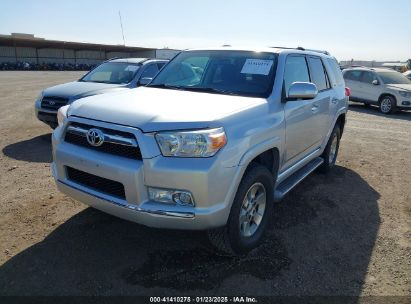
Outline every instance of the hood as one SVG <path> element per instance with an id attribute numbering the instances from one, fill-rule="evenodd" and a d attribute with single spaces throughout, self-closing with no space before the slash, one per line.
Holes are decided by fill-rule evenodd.
<path id="1" fill-rule="evenodd" d="M 77 116 L 97 120 L 140 128 L 143 132 L 148 132 L 170 130 L 193 129 L 222 126 L 218 121 L 226 117 L 253 107 L 267 103 L 266 99 L 262 98 L 255 98 L 187 91 L 155 88 L 140 87 L 136 89 L 106 94 L 84 98 L 72 104 L 69 110 L 69 116 Z"/>
<path id="2" fill-rule="evenodd" d="M 102 93 L 113 90 L 124 89 L 125 87 L 124 85 L 89 82 L 73 81 L 75 82 L 71 82 L 55 86 L 48 88 L 43 91 L 44 96 L 51 96 L 62 97 L 72 99 L 76 99 L 84 97 Z"/>
<path id="3" fill-rule="evenodd" d="M 400 89 L 404 90 L 411 91 L 411 84 L 387 84 L 387 87 L 393 89 Z"/>

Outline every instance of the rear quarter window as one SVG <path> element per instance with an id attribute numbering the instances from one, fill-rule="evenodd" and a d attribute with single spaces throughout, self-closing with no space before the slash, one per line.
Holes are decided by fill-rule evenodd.
<path id="1" fill-rule="evenodd" d="M 331 58 L 327 58 L 327 60 L 331 68 L 333 74 L 336 81 L 337 86 L 344 86 L 345 84 L 343 76 L 339 65 L 335 59 Z"/>

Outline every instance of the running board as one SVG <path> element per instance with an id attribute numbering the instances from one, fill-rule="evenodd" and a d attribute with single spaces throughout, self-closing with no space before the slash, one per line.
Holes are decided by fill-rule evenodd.
<path id="1" fill-rule="evenodd" d="M 311 173 L 321 165 L 324 161 L 324 159 L 320 157 L 317 157 L 282 182 L 277 186 L 274 192 L 274 200 L 277 202 L 283 199 L 284 196 L 303 180 Z"/>

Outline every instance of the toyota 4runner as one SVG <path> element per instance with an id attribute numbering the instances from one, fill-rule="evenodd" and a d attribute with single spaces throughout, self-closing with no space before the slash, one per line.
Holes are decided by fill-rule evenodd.
<path id="1" fill-rule="evenodd" d="M 70 106 L 62 107 L 58 113 L 59 127 L 52 133 L 53 157 L 52 172 L 59 189 L 66 194 L 88 205 L 119 217 L 152 227 L 178 229 L 207 230 L 211 243 L 220 250 L 230 254 L 240 254 L 250 250 L 259 244 L 270 220 L 274 202 L 279 200 L 315 169 L 328 171 L 335 163 L 346 118 L 348 99 L 344 81 L 337 61 L 326 52 L 283 48 L 239 49 L 231 47 L 183 51 L 165 66 L 147 87 L 83 98 Z"/>

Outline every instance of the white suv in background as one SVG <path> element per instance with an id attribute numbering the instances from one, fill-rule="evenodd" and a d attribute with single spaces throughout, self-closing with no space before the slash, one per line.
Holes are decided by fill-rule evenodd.
<path id="1" fill-rule="evenodd" d="M 351 90 L 350 101 L 361 102 L 367 105 L 372 104 L 378 105 L 381 112 L 385 114 L 393 113 L 398 109 L 411 109 L 411 81 L 401 73 L 389 69 L 375 68 L 351 68 L 343 70 L 343 75 L 346 84 Z"/>

